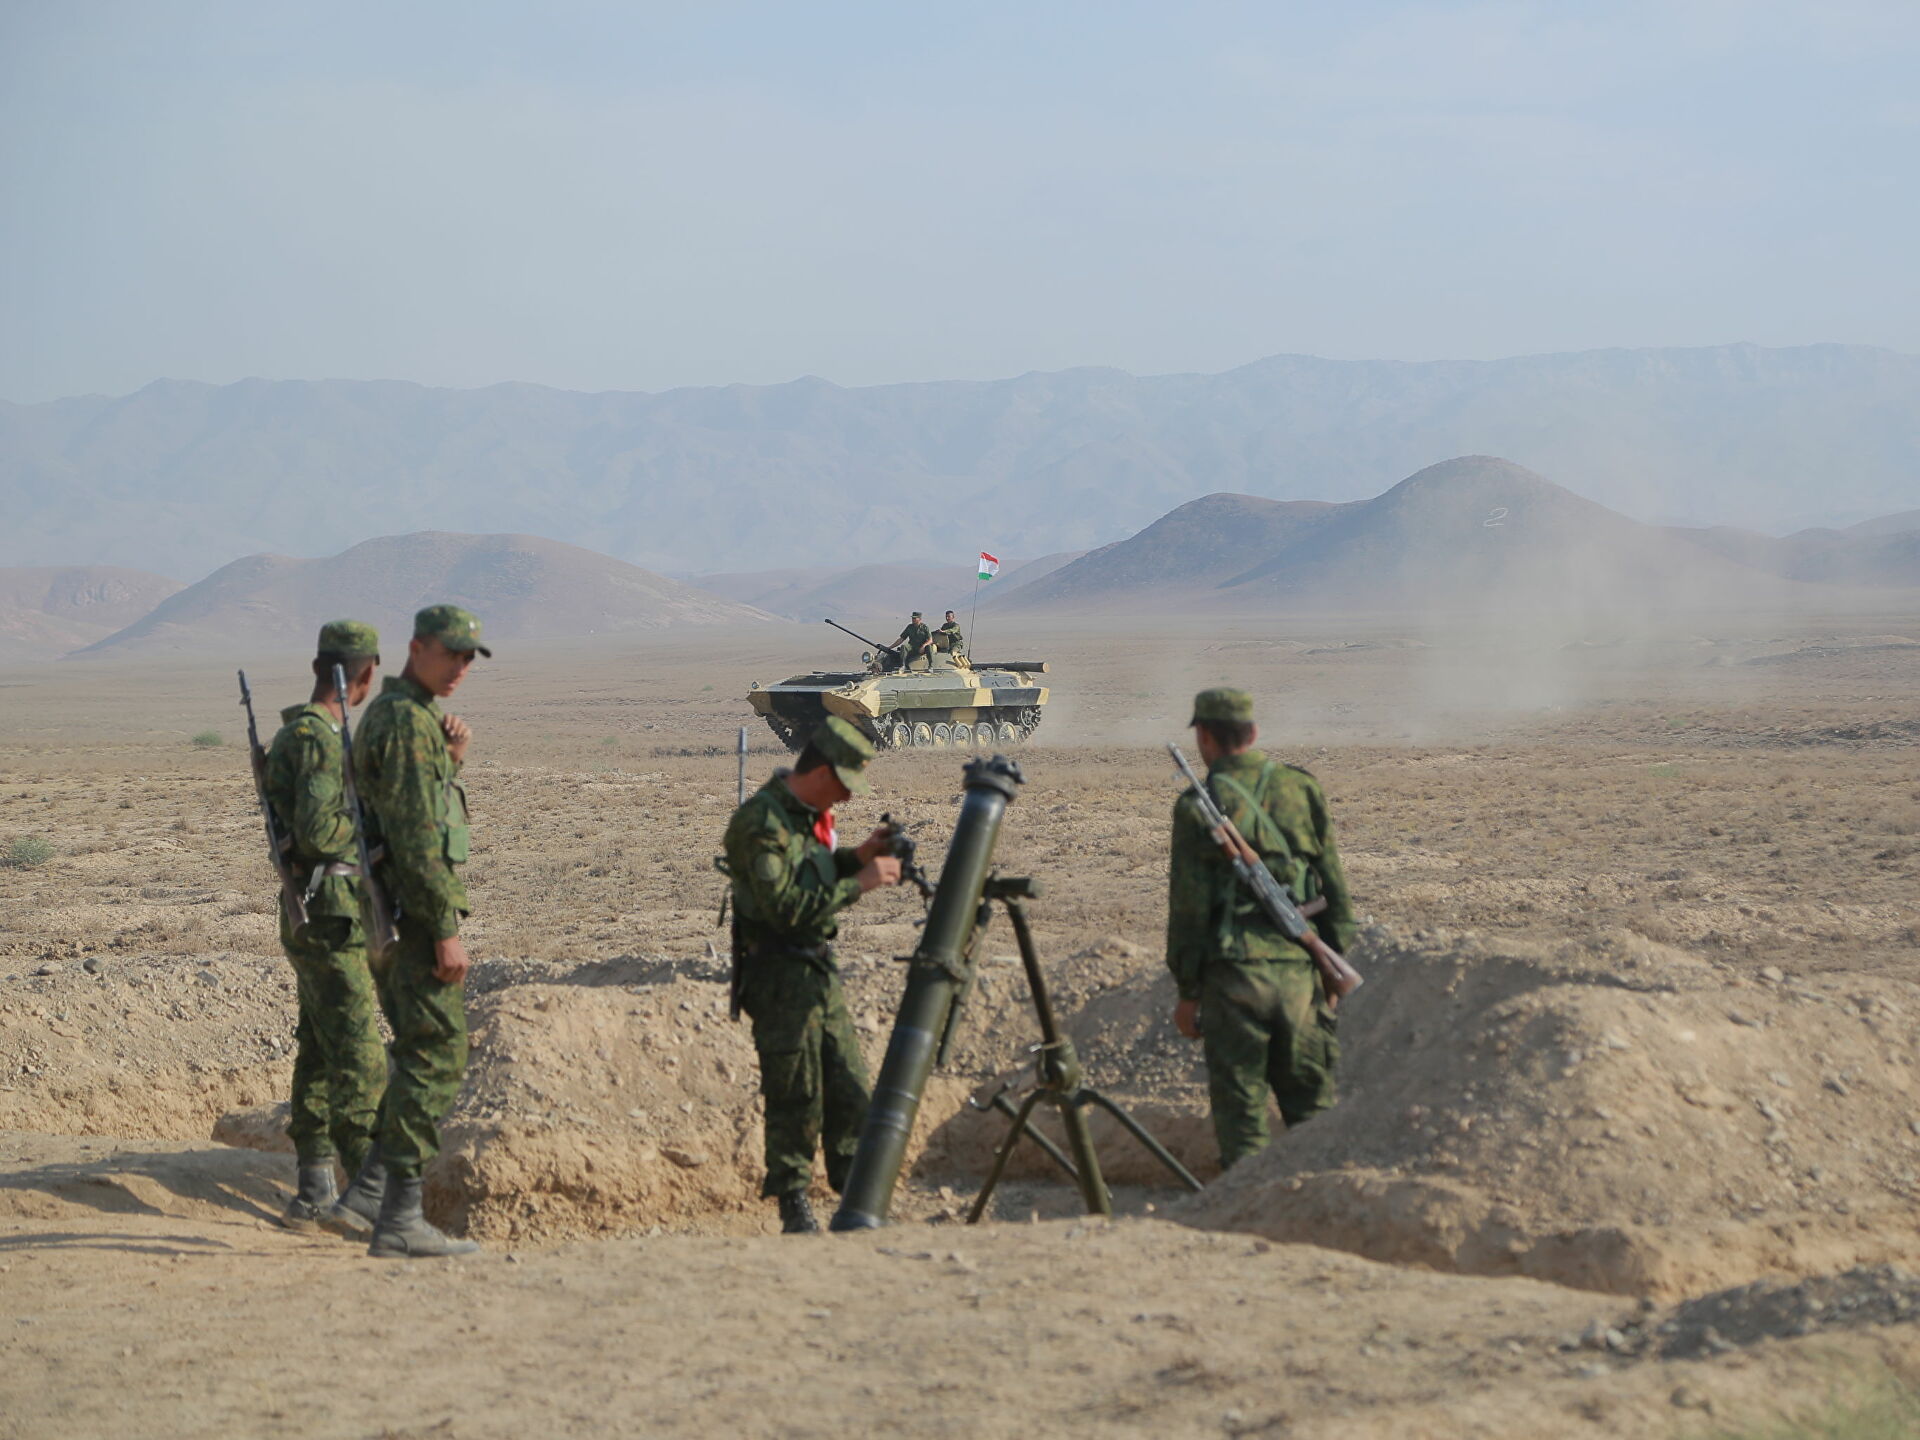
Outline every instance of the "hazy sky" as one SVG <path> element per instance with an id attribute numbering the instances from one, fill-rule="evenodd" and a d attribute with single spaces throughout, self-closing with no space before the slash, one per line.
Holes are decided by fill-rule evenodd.
<path id="1" fill-rule="evenodd" d="M 1415 359 L 1622 346 L 1849 341 L 1920 352 L 1920 4 L 1912 0 L 1657 0 L 1653 3 L 1132 3 L 802 4 L 202 0 L 0 0 L 0 395 L 17 401 L 136 388 L 155 378 L 399 378 L 461 387 L 517 379 L 587 390 L 783 380 L 811 372 L 845 383 L 1004 375 L 1090 363 L 1147 372 L 1223 369 L 1274 352 Z"/>

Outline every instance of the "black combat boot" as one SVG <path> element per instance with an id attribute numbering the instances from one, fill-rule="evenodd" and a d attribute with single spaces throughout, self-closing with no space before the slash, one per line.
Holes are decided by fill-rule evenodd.
<path id="1" fill-rule="evenodd" d="M 425 1220 L 422 1207 L 423 1182 L 420 1177 L 389 1176 L 383 1200 L 367 1252 L 369 1256 L 389 1258 L 426 1258 L 475 1254 L 481 1248 L 474 1242 L 449 1237 Z"/>
<path id="2" fill-rule="evenodd" d="M 332 1156 L 318 1161 L 301 1161 L 298 1168 L 298 1188 L 278 1222 L 290 1230 L 310 1232 L 319 1228 L 327 1212 L 336 1202 L 335 1164 Z"/>
<path id="3" fill-rule="evenodd" d="M 376 1144 L 369 1149 L 365 1160 L 345 1191 L 320 1217 L 319 1224 L 331 1233 L 350 1239 L 363 1239 L 370 1235 L 380 1212 L 387 1185 L 387 1174 Z"/>
<path id="4" fill-rule="evenodd" d="M 795 1189 L 777 1197 L 783 1234 L 818 1234 L 821 1228 L 812 1210 L 807 1191 L 803 1189 Z"/>

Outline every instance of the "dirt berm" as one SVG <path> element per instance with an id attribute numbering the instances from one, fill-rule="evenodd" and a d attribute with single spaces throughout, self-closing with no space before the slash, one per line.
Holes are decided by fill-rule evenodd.
<path id="1" fill-rule="evenodd" d="M 1920 1105 L 1913 1062 L 1920 989 L 1903 981 L 1830 975 L 1797 979 L 1769 966 L 1756 977 L 1627 934 L 1546 948 L 1464 939 L 1368 946 L 1368 981 L 1343 1010 L 1343 1101 L 1174 1210 L 1187 1223 L 1345 1249 L 1379 1260 L 1481 1274 L 1519 1274 L 1604 1292 L 1671 1298 L 1771 1274 L 1802 1275 L 1920 1257 L 1914 1202 L 1920 1162 Z"/>

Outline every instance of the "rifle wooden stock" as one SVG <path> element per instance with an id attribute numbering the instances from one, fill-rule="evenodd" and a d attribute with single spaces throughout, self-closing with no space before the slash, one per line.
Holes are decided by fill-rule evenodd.
<path id="1" fill-rule="evenodd" d="M 1267 868 L 1264 861 L 1214 800 L 1177 745 L 1169 744 L 1167 748 L 1191 786 L 1213 838 L 1241 883 L 1248 888 L 1282 934 L 1305 951 L 1319 971 L 1330 999 L 1335 1002 L 1360 986 L 1364 979 L 1352 965 L 1320 937 L 1309 918 L 1325 909 L 1324 897 L 1300 907 Z"/>

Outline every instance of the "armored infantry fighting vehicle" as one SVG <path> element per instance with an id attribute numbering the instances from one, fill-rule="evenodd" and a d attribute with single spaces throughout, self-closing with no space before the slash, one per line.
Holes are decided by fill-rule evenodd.
<path id="1" fill-rule="evenodd" d="M 885 748 L 946 747 L 985 750 L 1005 749 L 1027 739 L 1038 725 L 1050 692 L 1033 678 L 1048 671 L 1045 661 L 972 661 L 963 654 L 934 653 L 928 669 L 901 668 L 892 648 L 866 641 L 873 648 L 861 656 L 862 669 L 806 673 L 763 687 L 756 681 L 747 696 L 754 710 L 792 751 L 799 751 L 814 728 L 829 715 L 839 715 Z"/>

